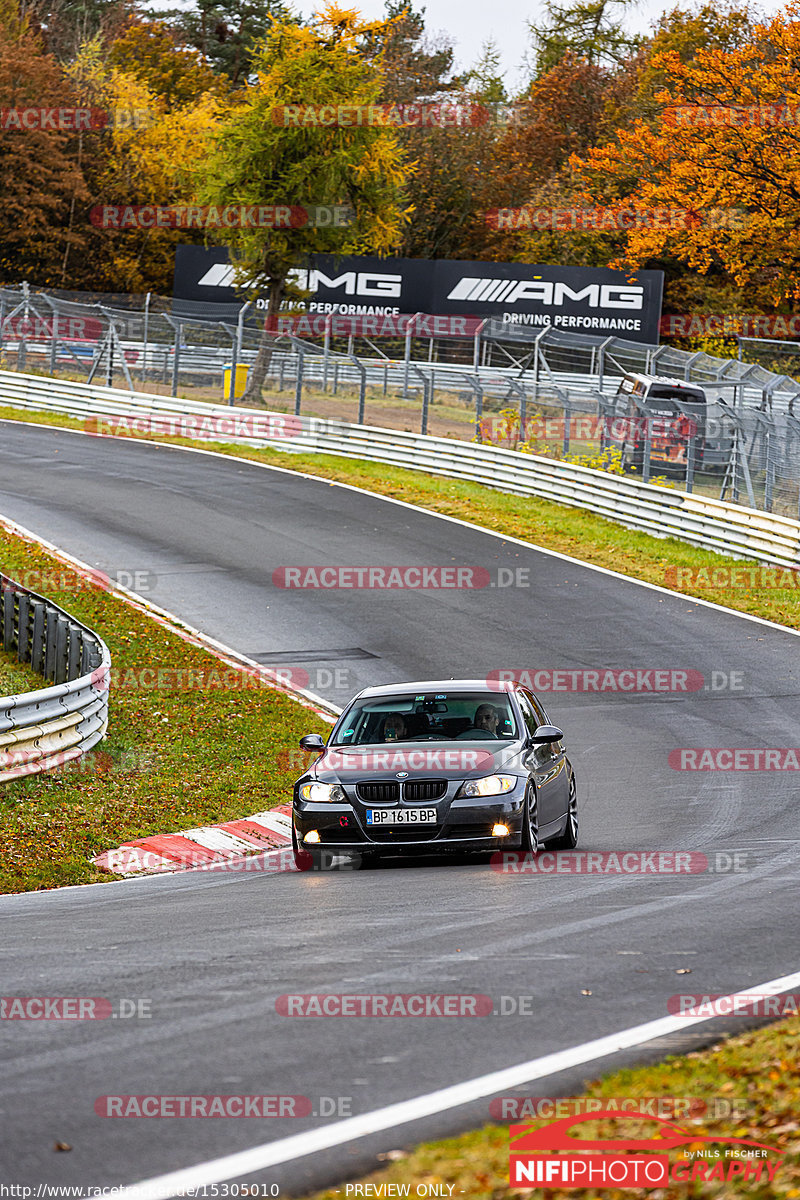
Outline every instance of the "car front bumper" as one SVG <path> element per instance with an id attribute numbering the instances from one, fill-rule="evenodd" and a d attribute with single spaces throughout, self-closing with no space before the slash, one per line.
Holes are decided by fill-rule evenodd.
<path id="1" fill-rule="evenodd" d="M 318 803 L 293 800 L 293 819 L 298 846 L 310 849 L 335 849 L 343 851 L 380 852 L 385 854 L 457 851 L 491 851 L 501 848 L 515 849 L 521 847 L 524 804 L 524 796 L 512 794 L 490 801 L 486 798 L 453 803 L 437 823 L 429 826 L 382 826 L 378 829 L 367 828 L 364 816 L 355 807 L 345 803 Z M 492 835 L 492 826 L 500 822 L 509 828 L 509 835 L 498 837 Z M 312 829 L 318 832 L 320 841 L 309 844 L 303 839 Z"/>

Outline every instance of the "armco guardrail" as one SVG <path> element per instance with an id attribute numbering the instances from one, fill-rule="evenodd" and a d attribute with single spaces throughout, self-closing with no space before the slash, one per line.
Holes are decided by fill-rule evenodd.
<path id="1" fill-rule="evenodd" d="M 496 447 L 324 419 L 291 416 L 241 407 L 230 407 L 67 382 L 0 371 L 0 400 L 18 407 L 65 413 L 82 419 L 137 417 L 142 431 L 183 432 L 186 437 L 207 436 L 216 441 L 266 446 L 297 453 L 319 452 L 380 462 L 475 482 L 520 495 L 535 495 L 587 510 L 656 536 L 675 538 L 728 555 L 800 569 L 800 522 L 734 504 L 672 490 L 557 460 Z M 248 435 L 250 418 L 265 427 L 275 418 L 271 436 Z M 195 428 L 179 429 L 178 417 L 195 418 Z M 201 431 L 198 416 L 215 425 L 213 434 Z M 177 419 L 172 422 L 161 420 L 170 414 Z"/>
<path id="2" fill-rule="evenodd" d="M 54 768 L 79 757 L 103 739 L 107 726 L 110 653 L 101 638 L 61 608 L 0 573 L 0 596 L 4 650 L 16 653 L 19 662 L 29 664 L 33 670 L 52 682 L 52 686 L 0 699 L 0 783 Z"/>

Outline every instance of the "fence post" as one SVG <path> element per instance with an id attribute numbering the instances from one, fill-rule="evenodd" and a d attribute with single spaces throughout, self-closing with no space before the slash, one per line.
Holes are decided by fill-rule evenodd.
<path id="1" fill-rule="evenodd" d="M 350 357 L 360 374 L 359 391 L 359 399 L 358 418 L 357 422 L 360 426 L 364 424 L 365 410 L 365 400 L 367 375 L 366 368 L 355 355 L 350 354 Z"/>
<path id="2" fill-rule="evenodd" d="M 235 402 L 235 389 L 238 360 L 238 337 L 234 335 L 231 339 L 232 350 L 231 357 L 231 367 L 229 379 L 229 384 L 228 405 L 233 406 Z"/>
<path id="3" fill-rule="evenodd" d="M 297 357 L 298 361 L 296 378 L 295 399 L 295 403 L 294 412 L 296 416 L 300 416 L 303 384 L 304 362 L 304 355 L 299 345 L 296 348 Z"/>
<path id="4" fill-rule="evenodd" d="M 687 447 L 687 460 L 685 484 L 687 494 L 691 494 L 693 490 L 693 486 L 695 470 L 697 437 L 697 430 L 695 425 L 695 433 L 688 438 Z"/>
<path id="5" fill-rule="evenodd" d="M 325 318 L 324 329 L 324 347 L 323 368 L 322 389 L 324 393 L 327 392 L 329 364 L 330 356 L 330 341 L 332 317 L 329 313 Z"/>
<path id="6" fill-rule="evenodd" d="M 765 481 L 764 504 L 764 511 L 771 513 L 773 510 L 773 496 L 775 476 L 775 462 L 773 454 L 773 443 L 772 430 L 768 428 L 765 435 L 766 453 Z"/>
<path id="7" fill-rule="evenodd" d="M 177 393 L 179 374 L 180 346 L 182 338 L 182 322 L 175 327 L 176 333 L 174 345 L 171 391 L 171 396 L 176 397 Z"/>
<path id="8" fill-rule="evenodd" d="M 479 378 L 477 378 L 474 386 L 476 399 L 475 420 L 478 440 L 482 442 L 481 427 L 483 404 L 483 390 L 480 384 Z"/>
<path id="9" fill-rule="evenodd" d="M 608 337 L 598 348 L 598 390 L 602 391 L 604 386 L 605 352 L 607 347 L 615 340 L 614 337 Z"/>
<path id="10" fill-rule="evenodd" d="M 51 340 L 49 364 L 49 371 L 51 376 L 54 376 L 56 371 L 59 322 L 59 316 L 54 304 L 48 300 L 51 308 Z"/>
<path id="11" fill-rule="evenodd" d="M 642 479 L 644 483 L 649 482 L 651 466 L 652 419 L 646 412 L 644 416 L 645 428 L 645 438 L 644 453 L 642 469 Z"/>
<path id="12" fill-rule="evenodd" d="M 115 344 L 113 334 L 113 319 L 109 315 L 108 320 L 108 333 L 107 337 L 108 345 L 108 354 L 106 378 L 106 386 L 110 388 L 113 387 L 114 353 L 114 348 Z"/>
<path id="13" fill-rule="evenodd" d="M 409 376 L 412 332 L 414 325 L 419 314 L 416 314 L 409 319 L 406 327 L 404 357 L 405 368 L 404 373 L 403 397 L 404 401 L 408 399 Z"/>
<path id="14" fill-rule="evenodd" d="M 143 344 L 142 366 L 141 377 L 143 383 L 146 383 L 147 360 L 149 329 L 149 313 L 151 297 L 151 293 L 149 291 L 146 296 L 144 315 Z"/>

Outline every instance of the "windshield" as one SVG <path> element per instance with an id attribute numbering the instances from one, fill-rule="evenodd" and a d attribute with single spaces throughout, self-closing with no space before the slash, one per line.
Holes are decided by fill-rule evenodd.
<path id="1" fill-rule="evenodd" d="M 691 409 L 699 407 L 706 408 L 707 402 L 704 393 L 688 389 L 671 387 L 664 385 L 654 385 L 649 389 L 646 399 L 647 405 L 657 411 L 673 413 L 680 411 L 673 405 L 666 404 L 656 405 L 652 401 L 677 401 L 681 404 Z"/>
<path id="2" fill-rule="evenodd" d="M 507 694 L 489 691 L 452 693 L 444 692 L 397 694 L 369 698 L 354 705 L 331 744 L 352 746 L 440 740 L 508 740 L 518 736 L 516 720 Z"/>

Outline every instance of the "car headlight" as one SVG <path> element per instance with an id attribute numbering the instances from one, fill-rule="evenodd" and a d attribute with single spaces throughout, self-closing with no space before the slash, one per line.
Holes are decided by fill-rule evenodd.
<path id="1" fill-rule="evenodd" d="M 320 802 L 337 802 L 346 801 L 346 795 L 341 785 L 318 782 L 311 782 L 301 785 L 299 791 L 300 798 L 307 801 Z"/>
<path id="2" fill-rule="evenodd" d="M 517 783 L 516 777 L 505 775 L 492 775 L 476 780 L 466 782 L 463 786 L 460 794 L 467 797 L 476 797 L 496 795 L 506 793 L 513 790 Z"/>

